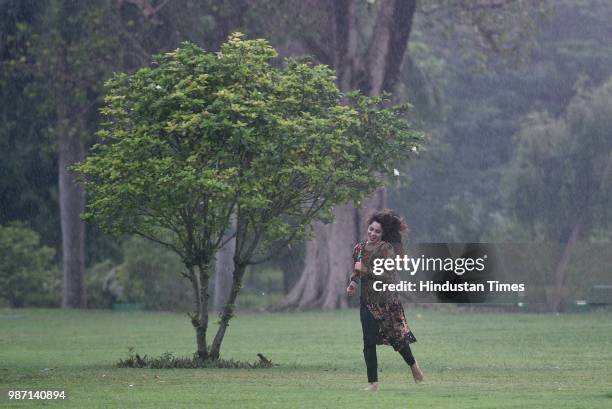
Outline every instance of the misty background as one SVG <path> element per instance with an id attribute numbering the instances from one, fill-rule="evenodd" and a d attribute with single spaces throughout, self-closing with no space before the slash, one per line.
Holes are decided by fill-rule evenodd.
<path id="1" fill-rule="evenodd" d="M 80 200 L 80 193 L 60 189 L 66 165 L 82 159 L 96 140 L 104 82 L 114 72 L 132 72 L 151 63 L 153 54 L 170 51 L 188 39 L 208 50 L 216 50 L 232 31 L 241 31 L 249 38 L 266 37 L 282 56 L 310 54 L 314 61 L 331 65 L 347 82 L 340 89 L 359 89 L 366 93 L 392 92 L 395 103 L 409 102 L 414 106 L 410 119 L 427 134 L 426 147 L 415 160 L 395 164 L 400 176 L 387 175 L 386 204 L 404 216 L 410 228 L 409 243 L 494 242 L 503 257 L 505 281 L 525 282 L 528 290 L 518 301 L 535 309 L 571 310 L 579 300 L 612 304 L 612 259 L 611 209 L 612 177 L 612 3 L 606 0 L 541 2 L 485 1 L 476 3 L 458 0 L 405 3 L 413 8 L 410 21 L 380 20 L 385 1 L 195 1 L 37 1 L 1 0 L 0 25 L 0 306 L 61 306 L 68 268 L 72 277 L 82 277 L 89 309 L 131 304 L 150 309 L 190 309 L 189 284 L 179 273 L 182 264 L 175 255 L 138 237 L 111 238 L 93 225 L 70 224 L 60 215 Z M 240 308 L 265 308 L 282 302 L 307 270 L 306 245 L 293 246 L 269 263 L 251 268 L 239 301 Z M 378 47 L 378 24 L 410 24 L 406 37 L 398 39 L 404 49 L 390 90 L 384 84 L 378 91 L 355 71 L 346 75 L 347 67 L 359 67 L 358 59 Z M 356 51 L 349 60 L 335 58 L 344 43 L 329 38 L 329 27 L 342 27 L 346 23 Z M 224 264 L 217 263 L 216 305 L 222 305 Z M 298 300 L 292 307 L 339 308 L 347 303 L 302 303 Z M 65 262 L 82 245 L 81 269 Z M 344 23 L 338 21 L 343 5 L 350 11 Z M 354 242 L 341 242 L 349 256 Z M 338 286 L 337 297 L 343 297 L 343 287 Z M 314 301 L 322 294 L 309 294 Z"/>

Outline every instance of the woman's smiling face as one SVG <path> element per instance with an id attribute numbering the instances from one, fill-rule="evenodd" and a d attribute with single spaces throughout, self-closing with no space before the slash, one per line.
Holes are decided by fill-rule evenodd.
<path id="1" fill-rule="evenodd" d="M 367 235 L 369 243 L 376 243 L 380 241 L 383 233 L 381 224 L 379 222 L 373 221 L 368 227 Z"/>

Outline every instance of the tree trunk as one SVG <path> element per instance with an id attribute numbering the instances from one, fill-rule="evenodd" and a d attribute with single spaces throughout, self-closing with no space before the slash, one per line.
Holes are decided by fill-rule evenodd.
<path id="1" fill-rule="evenodd" d="M 220 349 L 227 328 L 235 310 L 235 303 L 239 292 L 242 286 L 242 281 L 246 270 L 246 266 L 240 264 L 236 264 L 232 275 L 233 277 L 231 290 L 220 317 L 219 326 L 211 347 L 210 357 L 214 360 L 218 360 L 220 356 Z"/>
<path id="2" fill-rule="evenodd" d="M 205 360 L 209 359 L 209 352 L 206 339 L 208 322 L 208 304 L 209 298 L 208 294 L 209 278 L 209 267 L 206 263 L 198 267 L 197 273 L 193 266 L 189 267 L 190 275 L 194 292 L 194 305 L 195 313 L 191 315 L 192 323 L 196 332 L 197 354 L 200 359 Z"/>
<path id="3" fill-rule="evenodd" d="M 358 230 L 359 224 L 356 218 L 357 213 L 352 204 L 346 204 L 335 208 L 336 217 L 335 222 L 331 225 L 330 240 L 326 248 L 329 252 L 329 267 L 326 284 L 324 288 L 324 293 L 323 302 L 321 306 L 324 309 L 331 309 L 344 308 L 348 307 L 346 290 L 352 270 L 352 245 L 358 241 Z"/>
<path id="4" fill-rule="evenodd" d="M 333 2 L 334 24 L 334 38 L 335 48 L 333 64 L 336 70 L 338 78 L 338 86 L 340 90 L 345 91 L 352 89 L 355 85 L 353 81 L 358 70 L 358 66 L 356 52 L 358 37 L 358 33 L 354 23 L 356 16 L 356 6 L 354 0 L 338 0 Z"/>
<path id="5" fill-rule="evenodd" d="M 83 144 L 74 125 L 70 123 L 65 112 L 58 108 L 58 115 L 60 119 L 58 127 L 59 137 L 59 197 L 62 238 L 63 288 L 62 308 L 86 308 L 86 299 L 84 273 L 84 250 L 85 230 L 84 223 L 80 218 L 80 214 L 84 211 L 85 201 L 84 189 L 76 180 L 74 173 L 67 168 L 84 159 L 84 151 Z"/>
<path id="6" fill-rule="evenodd" d="M 583 214 L 578 218 L 573 227 L 561 254 L 560 259 L 554 271 L 553 284 L 553 288 L 549 297 L 548 298 L 548 305 L 552 313 L 553 312 L 558 312 L 561 304 L 563 293 L 563 288 L 565 281 L 567 270 L 572 252 L 577 242 L 584 224 L 585 215 Z"/>
<path id="7" fill-rule="evenodd" d="M 379 4 L 377 19 L 367 52 L 361 59 L 356 56 L 357 45 L 355 3 L 350 0 L 340 0 L 334 3 L 334 25 L 335 53 L 334 63 L 338 76 L 338 86 L 342 91 L 346 91 L 358 84 L 362 92 L 371 96 L 379 94 L 384 91 L 391 92 L 397 80 L 407 46 L 416 7 L 416 0 L 387 0 Z M 299 281 L 280 304 L 278 308 L 301 308 L 318 306 L 327 309 L 347 307 L 345 291 L 351 268 L 350 258 L 352 246 L 356 242 L 363 227 L 361 222 L 368 212 L 384 208 L 386 203 L 386 193 L 384 188 L 379 188 L 365 203 L 365 209 L 358 211 L 350 204 L 338 206 L 334 211 L 336 221 L 329 227 L 315 227 L 315 238 L 306 244 L 305 266 Z M 359 66 L 358 61 L 366 61 L 363 65 Z"/>
<path id="8" fill-rule="evenodd" d="M 306 243 L 304 269 L 298 281 L 292 289 L 275 309 L 280 310 L 292 308 L 303 309 L 313 308 L 321 305 L 323 300 L 324 284 L 327 280 L 329 264 L 327 247 L 328 245 L 327 239 L 328 235 L 325 231 L 328 227 L 319 222 L 314 222 L 312 225 L 314 238 Z"/>
<path id="9" fill-rule="evenodd" d="M 378 95 L 383 91 L 392 92 L 400 74 L 412 27 L 416 8 L 416 0 L 391 0 L 381 4 L 374 32 L 367 56 L 367 71 L 370 75 L 369 89 L 363 89 L 370 95 Z"/>
<path id="10" fill-rule="evenodd" d="M 232 285 L 233 257 L 235 249 L 235 239 L 232 239 L 221 248 L 217 253 L 215 257 L 214 303 L 214 310 L 220 312 L 224 307 L 228 299 Z"/>

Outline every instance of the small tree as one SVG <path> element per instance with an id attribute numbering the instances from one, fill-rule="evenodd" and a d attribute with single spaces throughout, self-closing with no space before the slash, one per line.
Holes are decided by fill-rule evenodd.
<path id="1" fill-rule="evenodd" d="M 374 172 L 391 168 L 393 159 L 409 153 L 421 138 L 399 115 L 405 107 L 382 109 L 382 100 L 351 95 L 346 105 L 335 84 L 334 72 L 322 65 L 312 66 L 305 61 L 289 60 L 284 68 L 275 68 L 271 63 L 277 52 L 263 40 L 243 40 L 240 34 L 234 34 L 218 53 L 207 53 L 190 43 L 175 51 L 158 57 L 154 68 L 143 68 L 131 76 L 120 74 L 108 82 L 109 92 L 103 112 L 108 119 L 99 135 L 107 143 L 96 145 L 93 155 L 78 166 L 90 198 L 85 219 L 96 221 L 110 232 L 137 234 L 171 248 L 181 257 L 193 286 L 196 311 L 192 316 L 200 358 L 217 360 L 225 330 L 230 319 L 246 266 L 274 255 L 276 249 L 260 245 L 273 242 L 283 244 L 304 236 L 311 220 L 329 217 L 332 206 L 351 198 L 357 200 L 380 183 Z M 214 253 L 230 238 L 236 239 L 232 293 L 221 315 L 221 325 L 210 352 L 206 342 L 208 318 L 208 285 Z M 236 233 L 224 235 L 232 215 L 236 218 Z"/>

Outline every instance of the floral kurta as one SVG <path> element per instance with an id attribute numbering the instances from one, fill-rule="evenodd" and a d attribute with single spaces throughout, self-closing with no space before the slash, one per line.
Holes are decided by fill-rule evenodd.
<path id="1" fill-rule="evenodd" d="M 406 345 L 417 341 L 407 324 L 404 312 L 397 293 L 393 291 L 374 291 L 374 281 L 380 281 L 385 284 L 398 283 L 396 270 L 386 270 L 380 275 L 373 274 L 373 268 L 374 260 L 380 258 L 384 259 L 388 258 L 395 259 L 396 254 L 391 244 L 382 241 L 375 244 L 358 243 L 353 249 L 353 262 L 361 261 L 366 270 L 365 272 L 353 272 L 351 280 L 361 285 L 360 304 L 365 305 L 379 325 L 379 344 L 391 345 L 396 350 L 400 350 Z"/>

